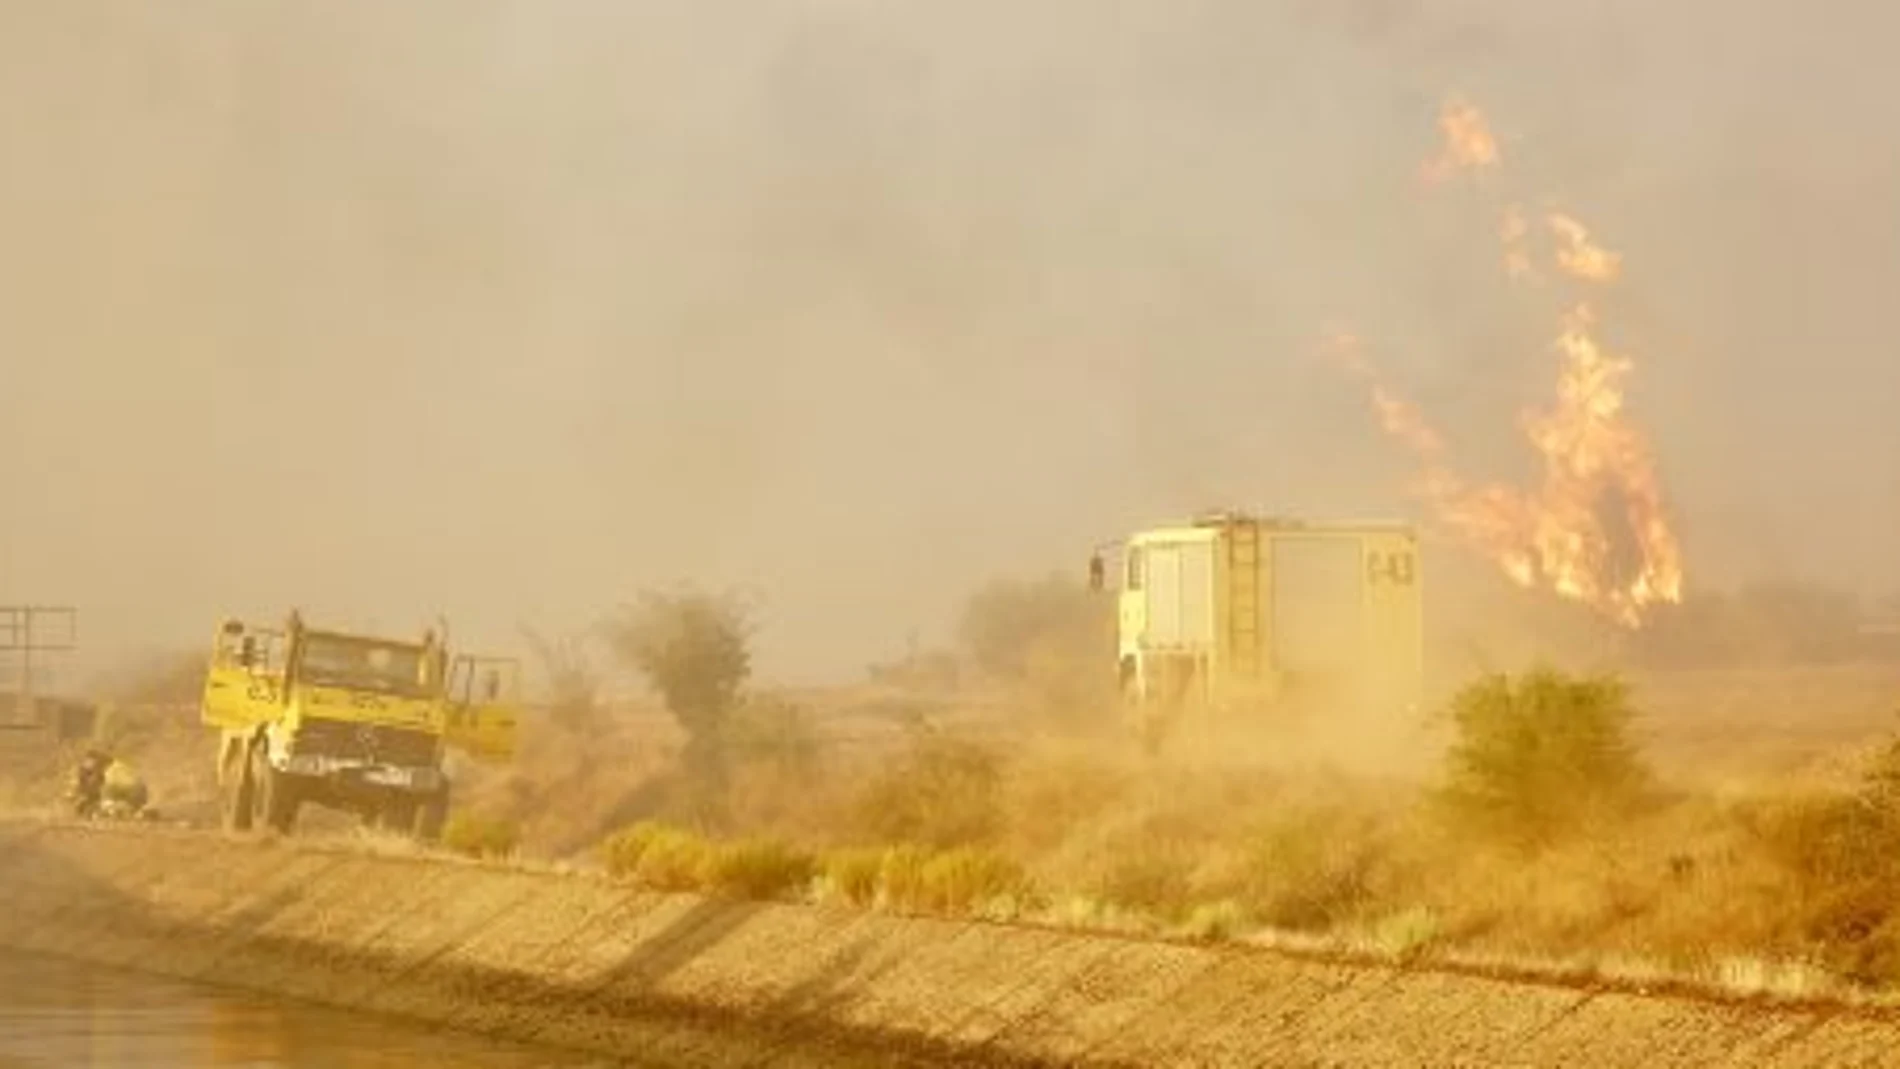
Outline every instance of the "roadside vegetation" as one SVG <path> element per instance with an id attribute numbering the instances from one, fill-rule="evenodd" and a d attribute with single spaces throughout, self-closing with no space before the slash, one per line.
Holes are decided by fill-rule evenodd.
<path id="1" fill-rule="evenodd" d="M 652 889 L 936 916 L 1036 923 L 1169 937 L 1353 950 L 1403 961 L 1534 962 L 1558 969 L 1715 978 L 1725 985 L 1788 994 L 1900 989 L 1900 741 L 1868 754 L 1851 771 L 1815 781 L 1690 782 L 1652 763 L 1641 696 L 1624 679 L 1548 668 L 1476 674 L 1441 703 L 1442 746 L 1425 776 L 1384 779 L 1312 765 L 1272 769 L 1144 758 L 1115 738 L 1116 720 L 1085 670 L 1106 634 L 1101 607 L 1056 579 L 991 586 L 969 603 L 955 651 L 918 651 L 878 670 L 861 695 L 775 693 L 752 686 L 752 616 L 734 597 L 688 589 L 644 594 L 594 633 L 558 642 L 531 635 L 550 701 L 513 769 L 470 771 L 441 848 L 478 859 L 599 866 L 609 877 Z M 183 656 L 132 679 L 101 728 L 152 772 L 160 805 L 173 812 L 211 796 L 201 734 L 190 714 Z M 840 701 L 856 701 L 883 730 L 872 742 L 836 741 Z M 645 684 L 653 699 L 639 709 L 606 696 L 623 683 Z M 54 798 L 56 772 L 48 765 L 22 799 Z M 966 717 L 958 695 L 983 695 L 987 705 Z"/>
<path id="2" fill-rule="evenodd" d="M 853 761 L 816 747 L 797 724 L 780 729 L 777 747 L 726 749 L 729 797 L 746 799 L 709 820 L 703 807 L 657 805 L 605 834 L 593 853 L 610 876 L 659 890 L 812 902 L 913 914 L 1046 923 L 1192 939 L 1234 939 L 1351 949 L 1401 960 L 1535 961 L 1584 970 L 1644 969 L 1800 994 L 1831 985 L 1871 989 L 1900 984 L 1900 744 L 1869 762 L 1860 778 L 1835 787 L 1714 794 L 1674 789 L 1647 764 L 1638 741 L 1641 715 L 1624 680 L 1545 669 L 1482 675 L 1455 692 L 1442 712 L 1450 734 L 1438 771 L 1426 785 L 1334 775 L 1143 763 L 1110 746 L 1070 740 L 1023 746 L 923 725 L 878 759 Z M 998 674 L 1021 680 L 1026 663 L 1000 654 L 1019 637 L 973 642 Z M 729 689 L 732 723 L 772 705 Z M 1042 710 L 1023 697 L 1024 713 L 1068 724 L 1066 702 Z M 1076 634 L 1082 614 L 1048 616 Z"/>

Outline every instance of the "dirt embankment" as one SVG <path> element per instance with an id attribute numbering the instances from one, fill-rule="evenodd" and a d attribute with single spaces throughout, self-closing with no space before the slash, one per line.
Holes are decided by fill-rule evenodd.
<path id="1" fill-rule="evenodd" d="M 1896 1062 L 1900 1019 L 1868 1010 L 1749 1005 L 1304 960 L 1254 950 L 1198 948 L 1026 929 L 643 893 L 592 879 L 181 832 L 0 825 L 0 945 L 204 980 L 668 1066 L 758 1064 L 1431 1065 L 1669 1065 L 1834 1066 Z"/>

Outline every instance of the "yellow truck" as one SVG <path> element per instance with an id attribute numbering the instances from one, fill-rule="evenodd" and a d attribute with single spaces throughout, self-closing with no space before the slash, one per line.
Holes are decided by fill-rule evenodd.
<path id="1" fill-rule="evenodd" d="M 258 825 L 289 833 L 305 803 L 353 812 L 367 822 L 429 841 L 439 836 L 450 806 L 450 783 L 445 760 L 450 750 L 480 761 L 504 763 L 513 759 L 520 722 L 514 698 L 519 666 L 508 658 L 449 656 L 445 636 L 430 632 L 414 642 L 309 628 L 294 611 L 283 628 L 268 628 L 228 619 L 218 630 L 202 697 L 201 721 L 219 732 L 217 776 L 226 828 L 245 832 Z"/>
<path id="2" fill-rule="evenodd" d="M 1227 718 L 1270 709 L 1310 710 L 1318 715 L 1408 710 L 1420 700 L 1423 681 L 1421 590 L 1417 533 L 1405 524 L 1318 524 L 1216 512 L 1190 521 L 1137 532 L 1121 543 L 1117 647 L 1121 691 L 1129 716 L 1151 750 L 1159 747 L 1189 712 L 1205 711 Z M 1100 590 L 1110 579 L 1101 549 L 1091 561 L 1091 583 Z"/>

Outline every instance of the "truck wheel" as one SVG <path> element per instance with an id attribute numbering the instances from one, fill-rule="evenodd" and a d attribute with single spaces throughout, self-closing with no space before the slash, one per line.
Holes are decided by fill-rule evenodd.
<path id="1" fill-rule="evenodd" d="M 250 751 L 255 745 L 242 748 L 231 747 L 232 753 L 227 754 L 222 787 L 223 822 L 226 830 L 240 833 L 248 831 L 252 828 L 255 786 L 252 776 L 252 765 Z"/>
<path id="2" fill-rule="evenodd" d="M 268 828 L 282 834 L 290 834 L 302 801 L 295 777 L 281 772 L 269 763 L 264 745 L 260 742 L 253 745 L 252 771 L 255 819 L 260 821 Z"/>
<path id="3" fill-rule="evenodd" d="M 405 794 L 393 794 L 380 804 L 375 814 L 374 824 L 379 829 L 403 835 L 411 835 L 415 833 L 418 816 L 419 805 L 415 799 Z"/>
<path id="4" fill-rule="evenodd" d="M 449 810 L 450 794 L 449 788 L 446 784 L 422 801 L 414 827 L 417 840 L 426 844 L 434 844 L 440 840 Z"/>

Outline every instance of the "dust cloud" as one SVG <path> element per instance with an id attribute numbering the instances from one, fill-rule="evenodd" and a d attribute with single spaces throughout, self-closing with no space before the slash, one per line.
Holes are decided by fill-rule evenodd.
<path id="1" fill-rule="evenodd" d="M 1900 14 L 1872 2 L 1811 9 L 1616 2 L 1567 8 L 1466 0 L 1419 13 L 1389 0 L 915 5 L 857 1 L 289 3 L 0 2 L 0 599 L 79 603 L 91 659 L 201 640 L 220 614 L 284 612 L 409 631 L 446 612 L 465 641 L 512 646 L 520 622 L 556 631 L 584 626 L 640 586 L 687 578 L 754 589 L 765 603 L 761 671 L 783 679 L 836 677 L 893 652 L 914 626 L 941 635 L 961 597 L 995 573 L 1081 565 L 1089 545 L 1152 519 L 1222 503 L 1312 515 L 1402 515 L 1408 462 L 1367 419 L 1358 389 L 1313 353 L 1327 323 L 1349 318 L 1470 457 L 1520 463 L 1511 414 L 1549 383 L 1543 327 L 1507 310 L 1489 217 L 1417 185 L 1446 92 L 1483 101 L 1515 166 L 1581 213 L 1630 266 L 1605 318 L 1638 364 L 1631 400 L 1654 439 L 1683 533 L 1691 587 L 1786 575 L 1874 591 L 1900 584 L 1900 420 L 1887 303 L 1900 271 L 1900 84 L 1884 53 Z"/>

